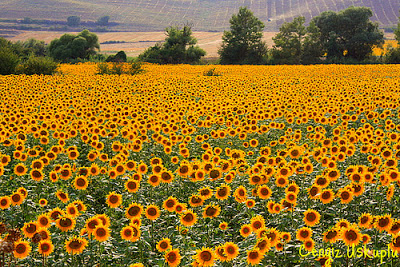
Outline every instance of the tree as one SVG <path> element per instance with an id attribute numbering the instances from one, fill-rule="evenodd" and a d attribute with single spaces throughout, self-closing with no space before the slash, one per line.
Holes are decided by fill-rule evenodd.
<path id="1" fill-rule="evenodd" d="M 110 17 L 108 16 L 104 16 L 100 18 L 99 18 L 96 23 L 101 26 L 106 26 L 110 23 L 109 22 Z"/>
<path id="2" fill-rule="evenodd" d="M 119 51 L 116 55 L 112 55 L 108 56 L 106 60 L 104 61 L 109 62 L 126 62 L 127 60 L 127 56 L 125 52 L 123 51 Z"/>
<path id="3" fill-rule="evenodd" d="M 272 62 L 275 64 L 301 64 L 302 52 L 303 40 L 306 34 L 306 28 L 304 25 L 305 21 L 304 17 L 300 16 L 295 18 L 292 22 L 286 22 L 280 27 L 280 31 L 273 39 L 275 44 L 271 50 Z"/>
<path id="4" fill-rule="evenodd" d="M 147 49 L 147 50 L 138 56 L 140 60 L 153 63 L 170 64 L 195 63 L 199 61 L 201 57 L 205 55 L 205 51 L 199 47 L 194 45 L 198 42 L 192 35 L 191 26 L 185 25 L 182 29 L 175 27 L 169 27 L 165 30 L 167 36 L 163 44 L 157 44 L 154 46 Z"/>
<path id="5" fill-rule="evenodd" d="M 378 24 L 371 22 L 369 18 L 372 17 L 373 14 L 370 8 L 362 7 L 356 7 L 352 6 L 337 13 L 332 11 L 323 12 L 312 20 L 319 29 L 321 33 L 320 39 L 323 46 L 327 53 L 327 58 L 330 59 L 335 58 L 339 59 L 344 57 L 348 58 L 352 58 L 360 61 L 365 59 L 372 54 L 372 47 L 374 46 L 383 44 L 383 33 L 378 28 Z"/>
<path id="6" fill-rule="evenodd" d="M 225 31 L 222 38 L 223 40 L 222 46 L 218 52 L 220 56 L 220 64 L 261 64 L 266 62 L 267 49 L 266 44 L 262 40 L 264 25 L 259 19 L 255 17 L 251 11 L 245 7 L 240 7 L 238 14 L 234 14 L 230 20 L 230 31 Z"/>
<path id="7" fill-rule="evenodd" d="M 389 47 L 387 52 L 385 56 L 385 63 L 391 63 L 400 64 L 400 17 L 399 15 L 399 20 L 397 26 L 398 27 L 394 29 L 395 39 L 397 40 L 398 44 L 399 47 Z"/>
<path id="8" fill-rule="evenodd" d="M 67 25 L 71 27 L 76 27 L 80 25 L 80 17 L 78 16 L 69 16 L 67 19 Z"/>
<path id="9" fill-rule="evenodd" d="M 97 35 L 88 31 L 89 30 L 84 30 L 77 35 L 70 34 L 66 34 L 62 35 L 59 39 L 54 39 L 50 44 L 48 48 L 51 57 L 57 60 L 65 62 L 69 61 L 73 59 L 87 59 L 92 55 L 96 55 L 96 49 L 100 48 Z"/>
<path id="10" fill-rule="evenodd" d="M 301 59 L 301 63 L 304 64 L 312 64 L 321 63 L 321 57 L 322 57 L 324 53 L 321 41 L 320 40 L 321 33 L 320 33 L 319 29 L 312 20 L 306 30 L 308 32 L 307 33 L 304 38 Z"/>

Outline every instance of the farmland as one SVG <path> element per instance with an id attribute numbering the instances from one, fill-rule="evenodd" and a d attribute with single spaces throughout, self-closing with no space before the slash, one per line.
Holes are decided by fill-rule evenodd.
<path id="1" fill-rule="evenodd" d="M 139 1 L 121 0 L 112 1 L 100 0 L 82 0 L 78 1 L 68 0 L 44 0 L 40 1 L 28 0 L 2 0 L 0 4 L 1 13 L 0 18 L 0 26 L 7 27 L 34 27 L 49 28 L 49 25 L 39 24 L 22 25 L 17 21 L 28 17 L 35 19 L 47 19 L 55 23 L 66 22 L 67 17 L 74 15 L 80 16 L 82 21 L 90 21 L 95 22 L 99 17 L 109 15 L 111 21 L 119 25 L 112 26 L 112 30 L 125 31 L 161 31 L 168 26 L 181 25 L 186 22 L 192 23 L 195 31 L 219 31 L 228 30 L 230 17 L 237 12 L 240 6 L 246 6 L 266 24 L 266 31 L 278 31 L 283 22 L 292 21 L 294 17 L 305 16 L 308 21 L 322 12 L 330 10 L 337 11 L 344 9 L 352 5 L 370 7 L 374 15 L 372 19 L 384 27 L 391 27 L 397 23 L 398 13 L 400 6 L 397 0 L 378 1 L 362 0 L 326 0 L 322 1 L 308 0 L 287 0 L 283 1 L 269 0 L 227 0 L 223 1 L 207 0 L 143 0 Z M 57 27 L 62 26 L 57 23 Z"/>
<path id="2" fill-rule="evenodd" d="M 58 74 L 52 76 L 0 75 L 0 103 L 7 103 L 0 107 L 0 262 L 27 266 L 95 265 L 106 266 L 187 266 L 192 263 L 196 266 L 242 266 L 246 265 L 309 266 L 318 262 L 323 266 L 370 266 L 382 263 L 394 266 L 399 265 L 400 238 L 399 197 L 400 174 L 397 165 L 400 158 L 399 65 L 235 66 L 144 65 L 145 72 L 138 75 L 96 75 L 96 65 L 92 63 L 74 65 L 61 65 Z M 211 67 L 218 76 L 204 76 Z"/>

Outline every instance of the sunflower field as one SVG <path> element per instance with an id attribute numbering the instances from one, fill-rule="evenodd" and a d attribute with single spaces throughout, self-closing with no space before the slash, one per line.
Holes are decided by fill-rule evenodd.
<path id="1" fill-rule="evenodd" d="M 400 156 L 400 65 L 248 66 L 194 66 L 184 65 L 166 66 L 146 64 L 143 73 L 136 75 L 98 75 L 96 64 L 60 65 L 58 74 L 50 76 L 0 75 L 0 266 L 355 266 L 400 266 L 400 173 L 398 167 Z M 212 68 L 219 76 L 205 75 Z"/>

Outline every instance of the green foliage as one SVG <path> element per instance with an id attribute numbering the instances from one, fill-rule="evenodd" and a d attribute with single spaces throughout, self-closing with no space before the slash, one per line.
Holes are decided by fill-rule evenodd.
<path id="1" fill-rule="evenodd" d="M 163 44 L 157 44 L 154 46 L 149 48 L 139 56 L 139 59 L 146 62 L 164 64 L 178 64 L 187 63 L 187 64 L 199 62 L 200 58 L 206 54 L 204 50 L 195 45 L 198 41 L 192 35 L 191 26 L 185 25 L 182 29 L 175 27 L 169 27 L 165 30 L 167 36 Z"/>
<path id="2" fill-rule="evenodd" d="M 272 59 L 274 64 L 301 64 L 302 50 L 303 40 L 306 33 L 306 28 L 304 25 L 305 21 L 305 17 L 297 17 L 291 22 L 286 22 L 281 26 L 280 31 L 273 39 L 275 44 L 271 51 Z"/>
<path id="3" fill-rule="evenodd" d="M 207 71 L 203 72 L 203 75 L 206 76 L 221 76 L 221 73 L 216 71 L 215 68 L 212 68 Z"/>
<path id="4" fill-rule="evenodd" d="M 54 74 L 59 64 L 52 59 L 48 57 L 37 57 L 33 55 L 31 56 L 30 56 L 28 60 L 21 64 L 17 66 L 16 71 L 17 74 L 23 74 L 30 75 L 37 74 L 50 75 Z"/>
<path id="5" fill-rule="evenodd" d="M 1 46 L 0 47 L 0 63 L 1 61 L 0 68 L 0 75 L 6 75 L 13 74 L 15 71 L 16 66 L 18 65 L 19 59 L 18 55 L 13 52 L 9 47 Z"/>
<path id="6" fill-rule="evenodd" d="M 125 52 L 123 51 L 119 51 L 116 55 L 112 55 L 108 56 L 106 60 L 104 61 L 109 62 L 125 62 L 127 61 L 127 57 Z"/>
<path id="7" fill-rule="evenodd" d="M 384 62 L 390 64 L 400 64 L 400 49 L 398 48 L 389 48 L 389 49 L 385 56 Z"/>
<path id="8" fill-rule="evenodd" d="M 48 48 L 50 53 L 50 56 L 57 60 L 65 62 L 69 62 L 74 59 L 88 59 L 92 55 L 96 54 L 95 50 L 100 48 L 97 35 L 87 30 L 84 30 L 77 35 L 70 34 L 66 34 L 62 35 L 59 39 L 54 39 L 50 44 Z"/>
<path id="9" fill-rule="evenodd" d="M 142 63 L 133 61 L 129 63 L 116 62 L 108 63 L 103 62 L 98 64 L 98 74 L 102 74 L 101 75 L 106 74 L 113 75 L 111 74 L 118 75 L 124 74 L 133 75 L 139 74 L 145 71 L 142 67 Z"/>
<path id="10" fill-rule="evenodd" d="M 230 31 L 225 31 L 222 38 L 223 40 L 222 46 L 218 52 L 220 56 L 220 64 L 261 64 L 265 63 L 267 52 L 266 44 L 262 40 L 264 25 L 259 19 L 255 17 L 251 11 L 245 7 L 240 7 L 238 14 L 234 14 L 230 20 Z"/>
<path id="11" fill-rule="evenodd" d="M 67 25 L 71 27 L 76 27 L 80 25 L 80 17 L 78 16 L 69 16 L 67 19 Z"/>
<path id="12" fill-rule="evenodd" d="M 323 55 L 323 47 L 320 38 L 321 34 L 318 27 L 316 26 L 314 21 L 311 21 L 309 25 L 306 30 L 307 30 L 307 32 L 304 38 L 302 48 L 301 63 L 304 64 L 312 64 L 321 63 L 321 58 Z"/>
<path id="13" fill-rule="evenodd" d="M 313 21 L 319 29 L 321 33 L 320 39 L 325 51 L 327 52 L 327 59 L 339 59 L 343 57 L 352 58 L 361 61 L 372 55 L 372 47 L 376 45 L 383 45 L 383 32 L 378 29 L 378 24 L 371 22 L 369 18 L 372 17 L 373 14 L 370 8 L 362 7 L 354 7 L 352 6 L 337 13 L 332 11 L 323 12 L 317 17 L 313 18 Z"/>
<path id="14" fill-rule="evenodd" d="M 24 57 L 27 58 L 32 54 L 36 56 L 41 56 L 43 57 L 47 55 L 47 47 L 44 41 L 31 38 L 23 42 L 19 41 L 14 44 L 21 47 L 21 51 Z"/>
<path id="15" fill-rule="evenodd" d="M 110 23 L 109 22 L 110 17 L 108 16 L 102 16 L 104 17 L 100 17 L 97 21 L 96 23 L 101 26 L 106 26 Z"/>

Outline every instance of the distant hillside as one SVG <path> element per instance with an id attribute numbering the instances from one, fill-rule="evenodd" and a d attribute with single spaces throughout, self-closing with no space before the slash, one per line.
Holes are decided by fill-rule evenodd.
<path id="1" fill-rule="evenodd" d="M 327 10 L 339 11 L 352 5 L 369 7 L 373 10 L 374 16 L 372 20 L 379 22 L 381 27 L 391 27 L 397 23 L 400 6 L 400 0 L 0 0 L 0 26 L 4 28 L 12 28 L 12 25 L 18 24 L 21 19 L 27 17 L 37 20 L 66 21 L 67 17 L 74 15 L 80 16 L 82 22 L 94 22 L 100 17 L 108 15 L 111 22 L 119 24 L 112 27 L 113 30 L 130 31 L 162 31 L 166 26 L 181 25 L 186 22 L 191 23 L 195 31 L 221 31 L 229 29 L 229 20 L 233 14 L 237 12 L 240 6 L 248 6 L 258 18 L 265 22 L 266 31 L 277 31 L 282 23 L 300 15 L 305 16 L 307 20 Z M 32 25 L 32 29 L 36 28 Z"/>

